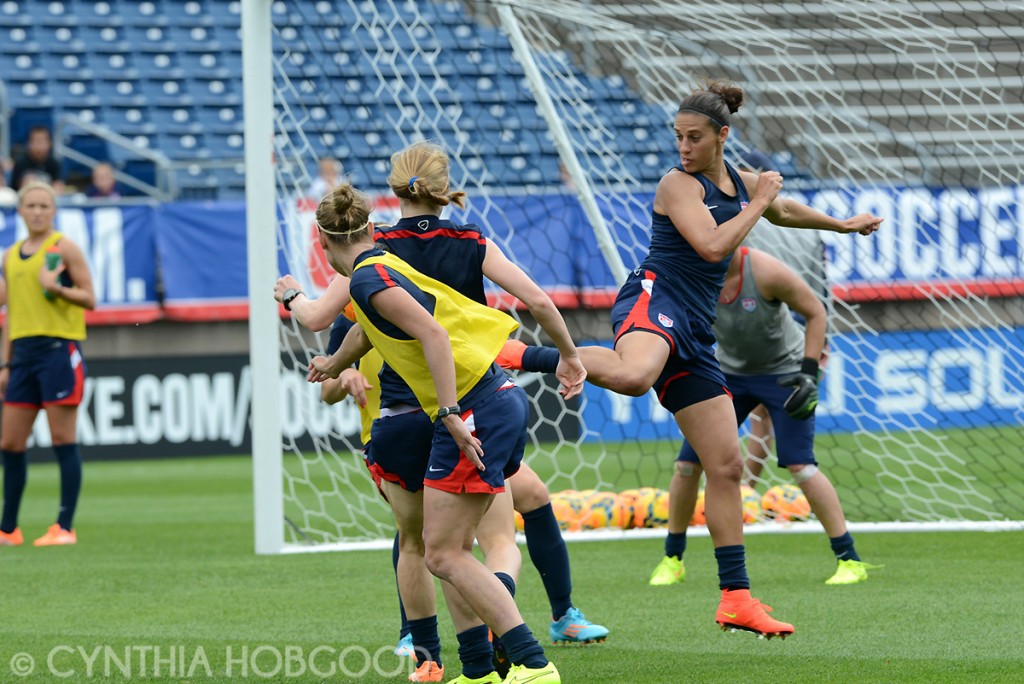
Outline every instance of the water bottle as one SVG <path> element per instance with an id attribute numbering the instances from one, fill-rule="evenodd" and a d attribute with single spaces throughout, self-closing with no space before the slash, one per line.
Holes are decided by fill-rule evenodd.
<path id="1" fill-rule="evenodd" d="M 52 246 L 45 252 L 45 267 L 50 271 L 54 271 L 59 268 L 62 258 L 58 246 Z M 44 291 L 44 296 L 50 300 L 55 300 L 55 295 L 48 290 Z"/>

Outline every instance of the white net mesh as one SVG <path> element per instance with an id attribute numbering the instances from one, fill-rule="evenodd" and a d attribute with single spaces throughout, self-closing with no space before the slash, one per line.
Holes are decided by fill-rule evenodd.
<path id="1" fill-rule="evenodd" d="M 1020 451 L 1024 396 L 1020 299 L 993 296 L 1021 292 L 1022 260 L 1018 212 L 1023 149 L 1019 28 L 1010 10 L 978 3 L 687 3 L 520 2 L 508 8 L 544 78 L 531 86 L 491 3 L 296 2 L 274 4 L 276 150 L 283 267 L 315 293 L 330 277 L 311 250 L 312 224 L 308 197 L 317 157 L 335 156 L 359 189 L 382 193 L 391 152 L 418 139 L 438 140 L 452 155 L 453 185 L 470 193 L 470 210 L 454 219 L 477 223 L 549 291 L 566 313 L 580 342 L 609 336 L 606 310 L 617 281 L 594 243 L 595 228 L 573 196 L 592 196 L 627 268 L 637 264 L 647 249 L 651 192 L 659 177 L 676 162 L 669 125 L 679 98 L 707 76 L 741 84 L 748 98 L 727 149 L 737 159 L 757 147 L 787 176 L 787 189 L 838 215 L 870 210 L 888 218 L 876 240 L 830 239 L 831 275 L 838 292 L 817 445 L 819 460 L 836 483 L 851 520 L 1023 519 Z M 581 404 L 562 405 L 547 378 L 519 377 L 532 396 L 534 419 L 527 458 L 553 489 L 666 487 L 679 440 L 673 421 L 648 398 L 626 400 L 593 389 Z M 358 417 L 352 405 L 327 409 L 301 380 L 308 358 L 326 342 L 287 322 L 282 325 L 289 409 L 323 435 L 312 445 L 284 438 L 288 542 L 347 542 L 390 537 L 392 527 L 357 453 Z M 567 180 L 535 93 L 545 86 L 584 174 Z M 382 196 L 375 221 L 394 219 L 394 205 Z M 536 325 L 527 320 L 518 336 L 537 343 Z M 765 468 L 766 483 L 780 479 Z"/>

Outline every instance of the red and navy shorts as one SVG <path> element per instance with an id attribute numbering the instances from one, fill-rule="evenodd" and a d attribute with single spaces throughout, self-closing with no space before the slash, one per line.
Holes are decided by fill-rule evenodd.
<path id="1" fill-rule="evenodd" d="M 411 406 L 402 408 L 382 408 L 382 416 L 372 424 L 370 445 L 366 452 L 366 463 L 378 487 L 381 480 L 392 482 L 413 493 L 423 488 L 423 481 L 431 451 L 435 427 L 421 408 Z"/>
<path id="2" fill-rule="evenodd" d="M 12 344 L 12 355 L 8 387 L 4 400 L 5 405 L 28 408 L 40 408 L 53 405 L 78 406 L 83 399 L 86 369 L 80 346 L 77 341 L 51 337 L 31 337 L 14 340 Z"/>
<path id="3" fill-rule="evenodd" d="M 616 342 L 626 334 L 637 332 L 657 335 L 668 343 L 670 351 L 665 367 L 653 386 L 662 405 L 673 414 L 683 408 L 714 397 L 729 394 L 726 381 L 714 353 L 715 337 L 710 325 L 691 312 L 685 305 L 686 295 L 664 285 L 653 271 L 640 269 L 633 271 L 619 292 L 611 311 L 612 324 Z"/>
<path id="4" fill-rule="evenodd" d="M 436 424 L 433 445 L 424 481 L 425 486 L 453 493 L 477 493 L 496 494 L 504 491 L 506 478 L 518 471 L 525 450 L 529 412 L 526 392 L 509 381 L 493 393 L 462 412 L 462 418 L 472 432 L 482 443 L 484 471 L 478 470 L 474 464 L 461 453 L 454 439 L 441 421 Z"/>

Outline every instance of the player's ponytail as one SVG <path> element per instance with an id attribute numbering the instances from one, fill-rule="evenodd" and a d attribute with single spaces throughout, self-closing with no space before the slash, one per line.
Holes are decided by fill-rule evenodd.
<path id="1" fill-rule="evenodd" d="M 370 240 L 367 230 L 371 208 L 369 198 L 348 183 L 343 183 L 323 197 L 316 211 L 316 221 L 319 228 L 332 241 L 344 245 L 353 244 L 365 239 Z"/>
<path id="2" fill-rule="evenodd" d="M 677 112 L 691 112 L 705 115 L 716 133 L 720 131 L 722 127 L 731 125 L 731 115 L 737 111 L 743 102 L 743 93 L 740 88 L 720 81 L 707 81 L 704 88 L 697 89 L 683 100 Z"/>
<path id="3" fill-rule="evenodd" d="M 450 162 L 447 153 L 438 145 L 427 142 L 418 142 L 394 153 L 391 158 L 391 170 L 387 181 L 396 197 L 435 205 L 441 207 L 453 204 L 461 208 L 465 207 L 466 192 L 450 190 Z"/>

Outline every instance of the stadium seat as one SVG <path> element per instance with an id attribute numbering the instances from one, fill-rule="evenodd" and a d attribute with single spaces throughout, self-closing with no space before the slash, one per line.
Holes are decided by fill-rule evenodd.
<path id="1" fill-rule="evenodd" d="M 170 24 L 170 18 L 162 13 L 156 3 L 149 0 L 138 2 L 130 0 L 120 0 L 116 5 L 115 13 L 121 16 L 128 25 L 143 27 L 163 27 Z"/>
<path id="2" fill-rule="evenodd" d="M 157 132 L 156 126 L 151 120 L 149 114 L 150 110 L 140 106 L 127 106 L 121 107 L 105 106 L 100 116 L 100 122 L 115 131 L 127 137 L 132 137 L 138 135 L 151 135 Z"/>

